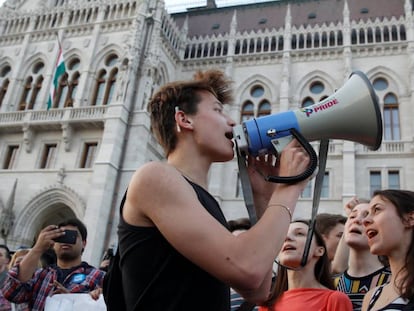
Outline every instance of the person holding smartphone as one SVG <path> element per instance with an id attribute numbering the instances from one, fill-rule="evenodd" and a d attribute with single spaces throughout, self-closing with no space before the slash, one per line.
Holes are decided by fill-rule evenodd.
<path id="1" fill-rule="evenodd" d="M 15 303 L 19 303 L 28 302 L 31 311 L 43 310 L 47 297 L 55 294 L 70 293 L 90 293 L 93 299 L 97 299 L 101 291 L 104 272 L 90 265 L 82 260 L 82 254 L 86 245 L 87 235 L 87 230 L 84 224 L 78 219 L 74 218 L 65 221 L 57 225 L 50 225 L 44 228 L 40 233 L 35 244 L 21 262 L 8 271 L 8 275 L 3 285 L 2 291 L 5 298 Z M 57 264 L 38 269 L 38 264 L 41 257 L 49 248 L 53 248 L 57 257 Z"/>

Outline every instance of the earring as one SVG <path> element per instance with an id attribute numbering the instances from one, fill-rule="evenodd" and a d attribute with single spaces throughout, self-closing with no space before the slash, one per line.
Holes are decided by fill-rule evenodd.
<path id="1" fill-rule="evenodd" d="M 180 125 L 177 123 L 176 124 L 176 129 L 179 134 L 181 131 Z M 180 110 L 178 106 L 175 106 L 175 113 L 179 112 Z"/>

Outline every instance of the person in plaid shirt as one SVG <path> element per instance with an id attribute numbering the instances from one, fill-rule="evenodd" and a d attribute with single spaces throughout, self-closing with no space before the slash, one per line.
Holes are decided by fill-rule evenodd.
<path id="1" fill-rule="evenodd" d="M 102 291 L 102 286 L 103 278 L 105 273 L 83 261 L 81 257 L 86 244 L 87 230 L 84 224 L 79 219 L 73 218 L 57 225 L 49 225 L 41 231 L 34 246 L 21 262 L 10 270 L 2 288 L 3 294 L 9 301 L 17 303 L 27 302 L 32 311 L 40 311 L 44 309 L 45 303 L 47 297 L 55 294 L 70 293 L 90 293 L 92 297 L 97 300 Z M 52 246 L 57 256 L 57 264 L 48 266 L 37 270 L 38 263 L 42 254 Z M 55 242 L 54 240 L 64 235 L 65 229 L 78 231 L 75 244 L 71 244 Z"/>

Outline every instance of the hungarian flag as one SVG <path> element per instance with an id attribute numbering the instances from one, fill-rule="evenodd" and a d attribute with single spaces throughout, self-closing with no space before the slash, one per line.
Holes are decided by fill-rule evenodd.
<path id="1" fill-rule="evenodd" d="M 54 98 L 55 98 L 56 89 L 58 88 L 59 80 L 64 74 L 66 70 L 63 55 L 61 46 L 59 44 L 59 51 L 54 73 L 52 83 L 51 85 L 49 97 L 47 105 L 47 110 L 48 110 L 52 107 Z"/>

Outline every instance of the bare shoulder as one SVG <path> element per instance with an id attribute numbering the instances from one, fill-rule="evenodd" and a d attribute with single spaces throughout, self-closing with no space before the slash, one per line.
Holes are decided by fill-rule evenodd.
<path id="1" fill-rule="evenodd" d="M 137 194 L 136 190 L 142 190 L 151 191 L 154 186 L 156 191 L 164 190 L 168 191 L 173 181 L 177 182 L 182 179 L 181 175 L 179 173 L 175 168 L 168 164 L 164 162 L 148 162 L 139 168 L 134 174 L 131 179 L 129 187 L 131 195 Z"/>
<path id="2" fill-rule="evenodd" d="M 176 169 L 167 163 L 159 162 L 150 162 L 145 164 L 136 171 L 132 177 L 128 187 L 128 191 L 123 213 L 125 220 L 129 223 L 135 225 L 154 225 L 152 214 L 159 210 L 160 208 L 170 206 L 179 198 L 191 196 L 192 192 L 190 186 Z"/>

